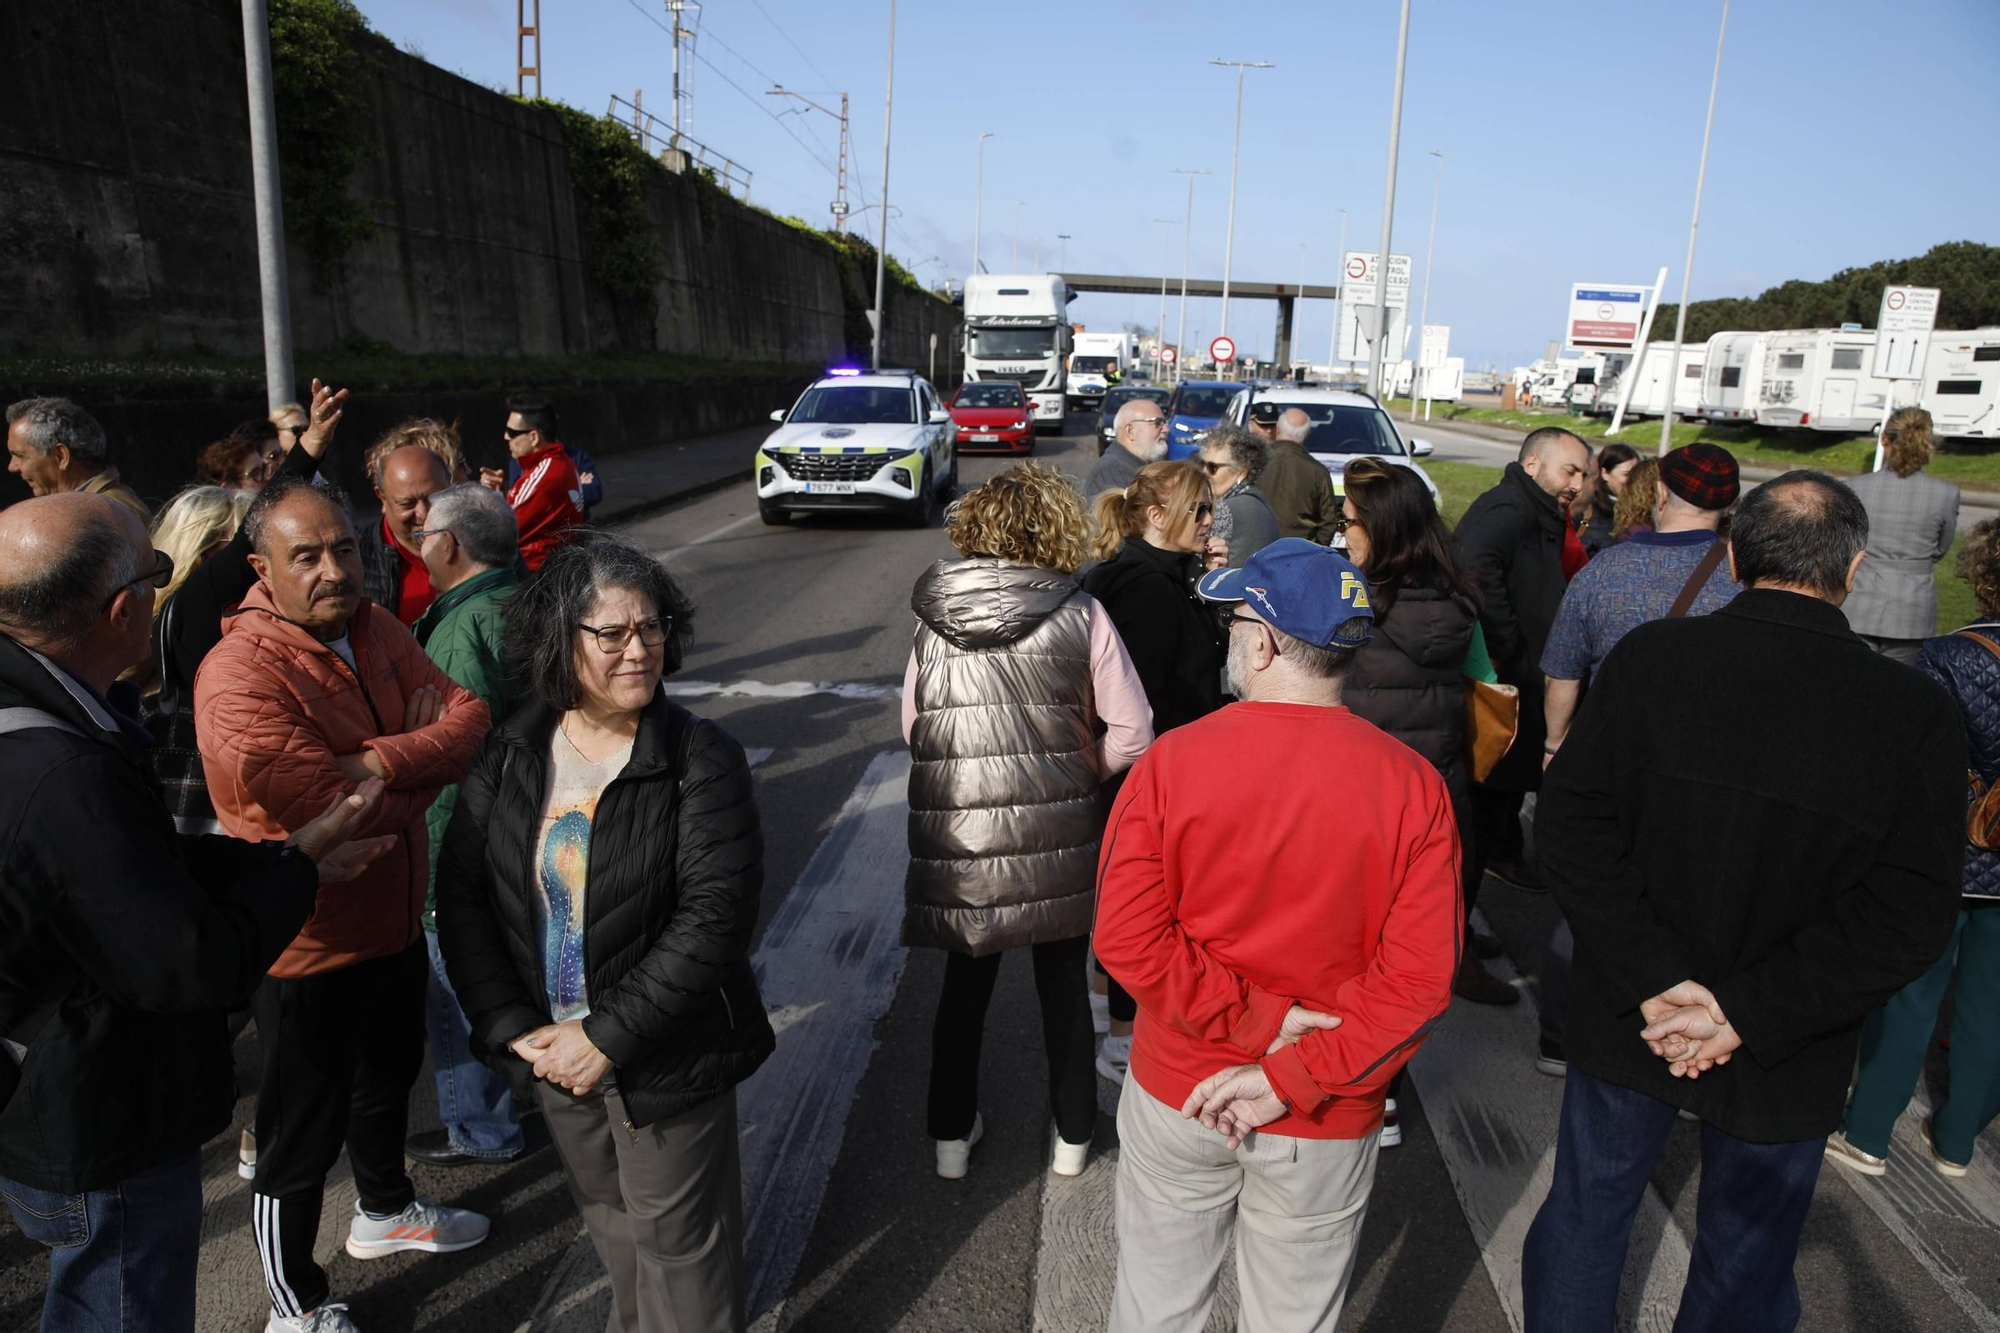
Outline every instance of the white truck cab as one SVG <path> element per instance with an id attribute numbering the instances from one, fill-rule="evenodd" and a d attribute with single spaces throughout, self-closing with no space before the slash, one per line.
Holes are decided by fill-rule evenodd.
<path id="1" fill-rule="evenodd" d="M 1066 381 L 1072 336 L 1065 307 L 1076 294 L 1058 274 L 993 275 L 981 274 L 967 278 L 964 302 L 964 377 L 966 381 L 1009 380 L 1021 384 L 1032 404 L 1037 428 L 1052 427 L 1060 431 L 1066 411 Z"/>

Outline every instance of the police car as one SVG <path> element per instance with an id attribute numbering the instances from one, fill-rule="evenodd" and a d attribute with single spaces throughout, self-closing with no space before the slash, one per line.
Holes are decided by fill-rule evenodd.
<path id="1" fill-rule="evenodd" d="M 781 423 L 757 452 L 753 471 L 762 521 L 777 526 L 794 515 L 818 511 L 889 511 L 918 526 L 928 526 L 959 483 L 952 419 L 933 386 L 913 371 L 835 368 L 808 388 L 790 410 L 773 412 L 771 420 Z"/>
<path id="2" fill-rule="evenodd" d="M 1344 494 L 1344 467 L 1356 458 L 1371 456 L 1414 472 L 1424 483 L 1435 503 L 1440 495 L 1434 482 L 1415 460 L 1433 453 L 1433 446 L 1427 441 L 1413 439 L 1406 442 L 1388 413 L 1369 394 L 1276 381 L 1239 392 L 1230 402 L 1223 417 L 1238 425 L 1247 425 L 1250 405 L 1270 403 L 1280 414 L 1294 407 L 1304 411 L 1313 424 L 1305 447 L 1315 460 L 1328 467 L 1336 494 Z"/>

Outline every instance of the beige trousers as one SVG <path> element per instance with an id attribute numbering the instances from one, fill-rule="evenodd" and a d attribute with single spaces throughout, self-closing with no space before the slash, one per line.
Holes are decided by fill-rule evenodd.
<path id="1" fill-rule="evenodd" d="M 1208 1319 L 1228 1242 L 1234 1234 L 1241 1299 L 1238 1329 L 1243 1333 L 1333 1333 L 1342 1309 L 1376 1168 L 1379 1131 L 1359 1140 L 1318 1140 L 1254 1133 L 1233 1153 L 1220 1134 L 1156 1100 L 1128 1076 L 1122 1091 L 1117 1120 L 1120 1144 L 1115 1200 L 1119 1248 L 1110 1333 L 1201 1333 Z"/>
<path id="2" fill-rule="evenodd" d="M 576 1098 L 546 1082 L 535 1084 L 547 1124 L 587 1230 L 609 1276 L 614 1298 L 607 1333 L 738 1333 L 746 1327 L 741 1186 L 736 1101 L 734 1090 L 690 1111 L 632 1132 L 624 1128 L 625 1109 L 615 1089 Z"/>

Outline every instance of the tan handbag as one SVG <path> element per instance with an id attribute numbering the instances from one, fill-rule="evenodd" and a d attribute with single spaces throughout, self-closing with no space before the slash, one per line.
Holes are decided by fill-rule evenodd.
<path id="1" fill-rule="evenodd" d="M 1471 778 L 1474 782 L 1484 782 L 1512 746 L 1518 732 L 1520 703 L 1518 686 L 1484 682 L 1467 675 L 1465 679 L 1466 746 Z"/>

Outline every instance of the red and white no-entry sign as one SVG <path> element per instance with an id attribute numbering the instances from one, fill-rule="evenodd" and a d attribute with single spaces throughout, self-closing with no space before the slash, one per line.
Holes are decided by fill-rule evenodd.
<path id="1" fill-rule="evenodd" d="M 1159 360 L 1164 364 L 1173 364 L 1177 358 L 1177 349 L 1172 346 L 1164 346 L 1159 353 Z"/>
<path id="2" fill-rule="evenodd" d="M 1212 361 L 1219 365 L 1234 361 L 1236 354 L 1236 346 L 1231 338 L 1224 336 L 1217 336 L 1208 347 Z"/>

